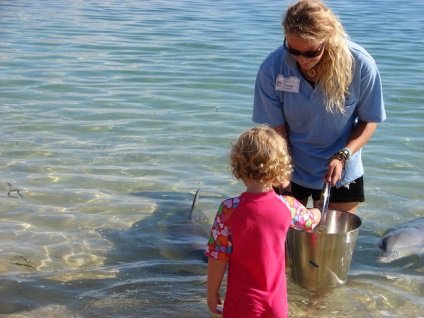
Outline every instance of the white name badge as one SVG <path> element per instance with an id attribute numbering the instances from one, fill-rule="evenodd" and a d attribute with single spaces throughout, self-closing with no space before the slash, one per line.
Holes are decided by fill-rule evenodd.
<path id="1" fill-rule="evenodd" d="M 299 79 L 295 77 L 286 78 L 282 75 L 278 75 L 276 80 L 275 89 L 278 91 L 282 91 L 298 93 L 299 91 L 300 79 Z"/>

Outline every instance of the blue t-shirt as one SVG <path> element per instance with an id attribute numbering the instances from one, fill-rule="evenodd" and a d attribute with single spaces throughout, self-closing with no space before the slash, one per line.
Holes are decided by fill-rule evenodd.
<path id="1" fill-rule="evenodd" d="M 353 79 L 350 85 L 345 105 L 345 113 L 337 112 L 332 113 L 325 110 L 324 99 L 319 82 L 314 89 L 304 78 L 297 67 L 296 60 L 281 47 L 270 54 L 262 64 L 258 72 L 256 81 L 253 114 L 253 121 L 257 123 L 279 126 L 287 123 L 287 129 L 294 169 L 292 181 L 302 186 L 314 189 L 322 189 L 324 175 L 327 170 L 327 161 L 333 154 L 345 146 L 352 129 L 359 120 L 367 122 L 383 122 L 386 117 L 384 106 L 380 75 L 374 60 L 365 49 L 350 41 L 349 46 L 353 59 Z M 361 158 L 361 149 L 350 158 L 345 170 L 344 178 L 340 180 L 337 186 L 349 183 L 363 175 L 364 171 Z M 276 86 L 276 81 L 282 76 L 286 79 L 292 79 L 295 84 L 293 89 L 282 89 Z M 300 85 L 297 92 L 296 81 Z"/>

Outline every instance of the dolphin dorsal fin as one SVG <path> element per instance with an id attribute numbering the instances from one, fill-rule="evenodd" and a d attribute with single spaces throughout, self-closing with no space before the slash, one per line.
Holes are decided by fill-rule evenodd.
<path id="1" fill-rule="evenodd" d="M 195 208 L 198 202 L 200 188 L 196 191 L 190 210 L 188 216 L 190 220 L 192 219 L 192 215 Z"/>

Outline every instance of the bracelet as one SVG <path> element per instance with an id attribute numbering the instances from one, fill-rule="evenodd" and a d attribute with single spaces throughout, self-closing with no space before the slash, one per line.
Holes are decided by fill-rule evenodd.
<path id="1" fill-rule="evenodd" d="M 332 160 L 336 159 L 342 162 L 343 166 L 343 170 L 344 169 L 350 157 L 351 153 L 350 149 L 346 148 L 343 148 L 331 156 L 327 163 L 327 166 Z"/>
<path id="2" fill-rule="evenodd" d="M 352 154 L 350 149 L 346 147 L 343 148 L 338 151 L 346 155 L 347 159 L 345 160 L 347 161 L 349 160 Z"/>

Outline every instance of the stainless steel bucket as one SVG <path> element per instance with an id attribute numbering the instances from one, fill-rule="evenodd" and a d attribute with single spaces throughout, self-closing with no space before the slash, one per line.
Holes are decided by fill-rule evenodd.
<path id="1" fill-rule="evenodd" d="M 291 272 L 292 281 L 296 284 L 311 290 L 315 290 L 339 286 L 345 284 L 346 282 L 356 241 L 362 222 L 358 216 L 347 212 L 335 210 L 327 210 L 319 228 L 312 232 L 307 232 L 300 229 L 296 229 L 290 228 L 287 236 L 287 247 Z"/>

